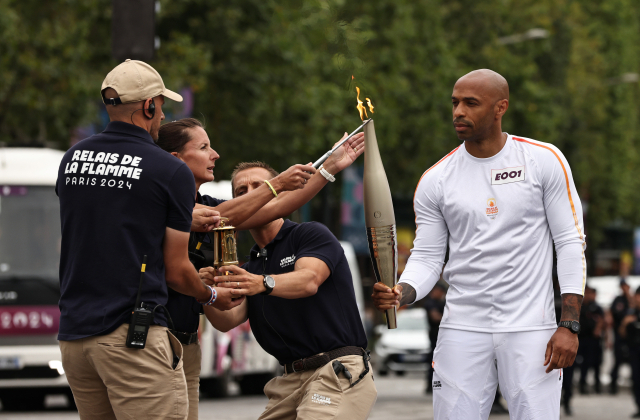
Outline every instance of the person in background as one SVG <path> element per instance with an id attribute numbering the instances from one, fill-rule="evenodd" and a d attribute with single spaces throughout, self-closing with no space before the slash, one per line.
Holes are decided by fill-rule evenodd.
<path id="1" fill-rule="evenodd" d="M 604 329 L 604 314 L 603 309 L 596 303 L 596 290 L 587 285 L 580 314 L 580 322 L 582 329 L 579 335 L 580 342 L 578 352 L 581 357 L 580 376 L 579 385 L 581 394 L 587 394 L 586 379 L 589 370 L 593 368 L 595 381 L 595 392 L 599 394 L 601 392 L 600 377 L 600 368 L 602 361 L 602 340 Z"/>
<path id="2" fill-rule="evenodd" d="M 427 359 L 426 384 L 426 393 L 428 394 L 432 393 L 433 366 L 432 366 L 433 354 L 437 340 L 440 323 L 443 315 L 446 302 L 446 298 L 447 284 L 441 279 L 434 287 L 424 300 L 424 307 L 426 311 L 429 328 L 429 337 L 431 348 Z"/>
<path id="3" fill-rule="evenodd" d="M 615 395 L 618 391 L 618 374 L 620 366 L 627 361 L 628 347 L 625 339 L 620 334 L 620 327 L 623 319 L 628 313 L 630 308 L 634 306 L 634 298 L 630 291 L 630 287 L 626 281 L 625 277 L 621 277 L 620 284 L 621 294 L 615 298 L 611 306 L 610 311 L 612 319 L 614 338 L 613 348 L 614 362 L 611 372 L 611 382 L 609 392 Z"/>
<path id="4" fill-rule="evenodd" d="M 626 316 L 622 320 L 618 333 L 627 343 L 629 350 L 629 359 L 632 370 L 633 392 L 636 405 L 637 411 L 631 418 L 640 418 L 640 309 L 640 286 L 635 292 L 633 299 L 633 304 L 629 309 Z"/>

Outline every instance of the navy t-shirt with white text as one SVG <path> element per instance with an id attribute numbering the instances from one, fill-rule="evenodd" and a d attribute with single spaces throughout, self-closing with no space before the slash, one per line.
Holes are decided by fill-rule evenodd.
<path id="1" fill-rule="evenodd" d="M 286 220 L 274 240 L 266 246 L 267 256 L 262 257 L 256 244 L 251 250 L 250 259 L 242 268 L 253 274 L 266 274 L 275 275 L 294 272 L 296 260 L 306 257 L 316 258 L 324 262 L 330 270 L 330 276 L 319 286 L 315 295 L 296 299 L 287 299 L 270 295 L 259 294 L 247 297 L 249 319 L 252 331 L 259 344 L 282 364 L 347 346 L 367 347 L 367 340 L 358 309 L 350 269 L 343 248 L 335 236 L 322 223 L 312 222 L 299 224 Z M 275 291 L 279 287 L 276 278 Z"/>
<path id="2" fill-rule="evenodd" d="M 148 255 L 141 300 L 150 307 L 166 303 L 168 294 L 162 246 L 166 228 L 186 232 L 190 232 L 192 212 L 195 202 L 195 181 L 192 173 L 184 163 L 156 145 L 148 132 L 141 128 L 122 122 L 110 122 L 104 131 L 79 142 L 67 151 L 60 165 L 56 187 L 60 202 L 62 233 L 60 272 L 61 291 L 59 340 L 73 340 L 91 336 L 108 334 L 130 319 L 139 285 L 143 255 Z M 155 323 L 166 327 L 166 318 L 159 309 L 155 316 Z"/>

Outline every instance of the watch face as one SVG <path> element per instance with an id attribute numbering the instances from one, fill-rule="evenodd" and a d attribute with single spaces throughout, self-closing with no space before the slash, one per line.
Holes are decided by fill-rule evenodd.
<path id="1" fill-rule="evenodd" d="M 266 276 L 265 279 L 266 285 L 270 288 L 274 288 L 275 286 L 275 280 L 270 276 Z"/>
<path id="2" fill-rule="evenodd" d="M 571 324 L 571 330 L 576 333 L 578 333 L 580 330 L 580 326 L 579 322 L 576 321 L 572 321 Z"/>

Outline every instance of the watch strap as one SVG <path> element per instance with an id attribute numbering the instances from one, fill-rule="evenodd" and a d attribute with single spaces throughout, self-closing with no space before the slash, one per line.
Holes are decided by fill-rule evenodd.
<path id="1" fill-rule="evenodd" d="M 579 332 L 573 330 L 572 325 L 575 321 L 561 321 L 558 323 L 558 327 L 563 327 L 569 329 L 573 334 L 577 334 Z"/>
<path id="2" fill-rule="evenodd" d="M 261 292 L 263 293 L 261 294 L 268 295 L 273 291 L 273 287 L 270 287 L 267 282 L 266 279 L 268 276 L 269 275 L 263 275 L 263 284 L 265 287 L 265 291 Z"/>

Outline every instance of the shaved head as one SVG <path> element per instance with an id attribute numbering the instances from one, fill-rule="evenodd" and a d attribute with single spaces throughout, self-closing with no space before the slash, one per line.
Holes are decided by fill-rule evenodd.
<path id="1" fill-rule="evenodd" d="M 509 100 L 509 87 L 505 78 L 496 72 L 488 69 L 479 69 L 466 74 L 457 80 L 454 86 L 452 95 L 453 115 L 453 123 L 459 139 L 472 142 L 483 141 L 488 138 L 497 138 L 502 135 L 501 124 L 502 117 L 508 108 Z"/>
<path id="2" fill-rule="evenodd" d="M 496 101 L 504 99 L 509 100 L 509 88 L 507 80 L 501 74 L 489 69 L 480 69 L 470 72 L 458 79 L 456 85 L 461 83 L 468 86 L 472 86 L 477 90 L 479 94 L 492 98 Z"/>

